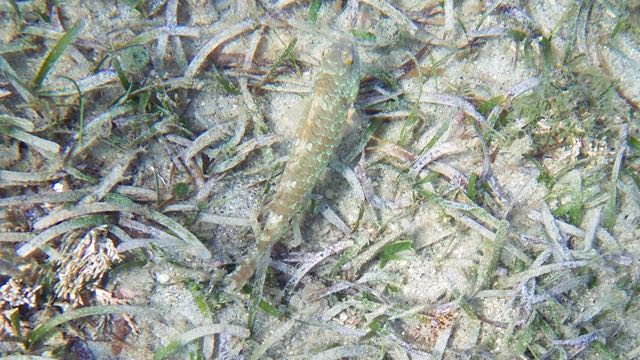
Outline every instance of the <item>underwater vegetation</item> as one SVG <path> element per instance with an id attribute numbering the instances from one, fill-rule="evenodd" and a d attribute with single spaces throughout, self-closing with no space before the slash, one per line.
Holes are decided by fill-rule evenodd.
<path id="1" fill-rule="evenodd" d="M 528 2 L 340 0 L 220 1 L 182 0 L 68 1 L 0 1 L 0 253 L 0 358 L 23 356 L 69 359 L 136 358 L 452 359 L 456 358 L 632 359 L 640 356 L 640 178 L 639 103 L 640 99 L 640 6 L 632 1 Z"/>

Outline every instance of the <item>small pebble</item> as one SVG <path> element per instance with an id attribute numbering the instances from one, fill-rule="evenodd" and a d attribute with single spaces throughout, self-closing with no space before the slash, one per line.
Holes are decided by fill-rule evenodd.
<path id="1" fill-rule="evenodd" d="M 158 274 L 156 280 L 157 278 L 158 283 L 162 284 L 166 284 L 169 282 L 170 278 L 170 276 L 169 275 L 165 273 L 160 273 L 162 274 Z"/>

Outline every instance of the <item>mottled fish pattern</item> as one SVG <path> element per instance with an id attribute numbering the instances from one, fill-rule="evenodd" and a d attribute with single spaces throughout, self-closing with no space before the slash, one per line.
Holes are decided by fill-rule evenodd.
<path id="1" fill-rule="evenodd" d="M 291 219 L 302 211 L 306 199 L 312 191 L 328 164 L 331 157 L 340 143 L 343 131 L 359 89 L 359 62 L 355 48 L 350 44 L 334 44 L 324 52 L 319 71 L 314 83 L 307 107 L 297 131 L 296 138 L 273 199 L 264 209 L 265 223 L 254 250 L 247 259 L 232 275 L 234 289 L 240 289 L 254 273 L 258 260 L 263 256 L 269 256 L 272 245 L 279 241 L 290 225 Z"/>

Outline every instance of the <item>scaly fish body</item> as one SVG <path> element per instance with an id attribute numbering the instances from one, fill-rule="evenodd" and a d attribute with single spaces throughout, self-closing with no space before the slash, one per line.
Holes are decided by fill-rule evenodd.
<path id="1" fill-rule="evenodd" d="M 273 199 L 265 208 L 265 224 L 258 238 L 255 250 L 232 276 L 236 290 L 241 288 L 253 274 L 258 260 L 263 256 L 268 256 L 272 245 L 279 241 L 289 227 L 291 219 L 302 211 L 305 201 L 315 186 L 340 142 L 349 111 L 351 111 L 359 89 L 359 64 L 356 52 L 352 45 L 334 44 L 324 52 L 322 61 L 305 114 L 298 128 L 296 139 Z"/>

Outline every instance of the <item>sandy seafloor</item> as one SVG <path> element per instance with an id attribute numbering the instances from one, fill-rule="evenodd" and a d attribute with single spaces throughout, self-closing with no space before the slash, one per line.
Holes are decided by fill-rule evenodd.
<path id="1" fill-rule="evenodd" d="M 147 264 L 115 273 L 102 286 L 133 304 L 157 311 L 162 319 L 133 315 L 136 329 L 115 341 L 110 331 L 95 332 L 81 321 L 53 336 L 36 354 L 55 357 L 48 351 L 71 337 L 81 339 L 95 359 L 151 359 L 157 350 L 195 328 L 219 334 L 197 338 L 170 356 L 180 359 L 211 356 L 215 358 L 360 358 L 364 359 L 553 358 L 637 358 L 640 353 L 640 307 L 637 296 L 640 273 L 640 197 L 637 184 L 638 152 L 628 146 L 617 185 L 615 223 L 606 231 L 602 214 L 611 200 L 610 184 L 621 137 L 639 139 L 638 115 L 629 111 L 640 102 L 640 55 L 638 28 L 624 28 L 608 40 L 623 14 L 617 13 L 621 5 L 607 2 L 544 1 L 491 3 L 480 1 L 321 1 L 315 24 L 309 21 L 309 1 L 271 2 L 181 0 L 143 3 L 142 10 L 158 9 L 146 17 L 122 1 L 62 1 L 58 9 L 66 27 L 81 19 L 86 23 L 78 47 L 90 65 L 97 61 L 85 43 L 116 47 L 145 32 L 166 26 L 167 32 L 141 44 L 148 58 L 132 79 L 161 81 L 181 77 L 206 42 L 242 22 L 256 24 L 223 42 L 191 77 L 210 80 L 212 64 L 239 89 L 248 82 L 248 93 L 228 94 L 211 80 L 188 88 L 166 90 L 167 101 L 185 132 L 170 132 L 140 145 L 145 150 L 130 166 L 121 184 L 155 189 L 157 178 L 189 182 L 191 194 L 169 205 L 198 205 L 198 210 L 240 220 L 240 227 L 197 220 L 197 211 L 177 211 L 143 202 L 186 225 L 213 255 L 205 265 L 154 248 L 146 250 Z M 396 89 L 370 75 L 363 80 L 354 118 L 334 159 L 348 170 L 327 170 L 301 223 L 301 243 L 290 234 L 274 252 L 274 264 L 283 268 L 289 252 L 311 255 L 346 240 L 357 261 L 333 254 L 311 270 L 284 304 L 275 306 L 286 316 L 279 318 L 258 310 L 252 335 L 246 333 L 250 302 L 246 293 L 221 300 L 219 280 L 252 249 L 255 239 L 251 226 L 262 202 L 265 183 L 277 184 L 278 177 L 270 178 L 274 162 L 288 153 L 323 51 L 335 41 L 355 43 L 363 73 L 377 68 L 395 78 Z M 217 127 L 221 138 L 203 151 L 214 151 L 237 133 L 238 121 L 247 125 L 237 144 L 210 159 L 212 166 L 195 161 L 210 192 L 195 201 L 202 184 L 192 179 L 189 167 L 175 168 L 166 148 L 180 155 L 198 135 Z M 492 132 L 488 150 L 489 173 L 484 171 L 483 143 L 477 134 L 488 114 L 474 113 L 484 101 L 500 97 L 506 123 Z M 84 96 L 88 124 L 124 92 L 116 78 Z M 55 66 L 43 86 L 50 88 L 64 85 L 63 75 L 79 80 L 91 76 L 90 67 L 67 53 Z M 530 120 L 517 102 L 543 87 L 570 107 L 555 111 L 553 106 Z M 483 175 L 493 184 L 481 204 L 490 220 L 458 205 L 466 201 L 470 174 Z M 540 215 L 568 203 L 577 186 L 582 194 L 581 221 L 570 231 L 566 215 L 544 225 Z M 382 266 L 379 254 L 358 265 L 365 253 L 393 236 L 392 242 L 410 240 L 411 247 Z M 210 167 L 234 157 L 244 144 L 275 134 L 273 145 L 252 149 L 244 162 L 218 175 Z M 105 176 L 115 163 L 110 146 L 98 142 L 89 158 L 94 176 Z M 21 76 L 32 77 L 45 50 L 5 56 Z M 365 149 L 364 170 L 358 167 L 360 155 L 347 159 L 375 117 L 384 119 Z M 518 278 L 518 272 L 570 261 L 594 262 L 578 268 L 542 271 L 539 281 Z M 265 287 L 265 301 L 274 302 L 290 275 L 274 270 Z M 293 39 L 297 69 L 286 58 L 262 89 L 258 88 L 269 68 Z M 409 175 L 413 160 L 431 146 L 445 152 L 414 176 Z M 616 85 L 603 94 L 590 94 L 585 77 Z M 325 203 L 352 232 L 347 235 L 318 210 Z M 4 18 L 3 42 L 18 37 L 11 20 Z M 529 159 L 533 157 L 555 179 L 552 188 L 540 181 L 541 168 Z M 349 288 L 321 298 L 317 296 L 341 281 L 349 281 Z M 3 112 L 20 108 L 14 96 L 2 97 Z M 5 338 L 0 353 L 14 354 L 22 351 Z M 527 80 L 534 86 L 513 98 L 513 89 Z M 513 29 L 531 37 L 529 49 L 513 35 Z M 1 156 L 10 158 L 13 140 L 6 137 Z M 253 44 L 258 44 L 251 64 L 241 63 Z M 383 98 L 388 107 L 365 109 L 377 97 Z M 366 182 L 354 187 L 348 176 L 365 174 Z M 590 110 L 588 102 L 606 97 L 606 106 Z M 173 36 L 176 25 L 191 28 L 188 36 Z M 209 311 L 199 308 L 196 297 L 209 297 Z M 3 190 L 3 197 L 22 195 L 20 187 Z M 545 131 L 556 144 L 542 147 Z M 17 169 L 14 161 L 2 160 L 8 171 Z M 538 43 L 550 38 L 547 55 Z M 7 1 L 1 5 L 2 14 L 12 14 Z M 600 235 L 587 246 L 590 229 Z M 154 237 L 129 231 L 132 238 Z M 39 26 L 61 32 L 53 23 Z M 17 2 L 27 12 L 31 2 Z M 70 96 L 63 100 L 77 105 L 77 98 Z M 2 89 L 13 89 L 0 77 Z M 566 66 L 566 53 L 576 65 Z M 494 252 L 502 238 L 501 254 Z"/>

